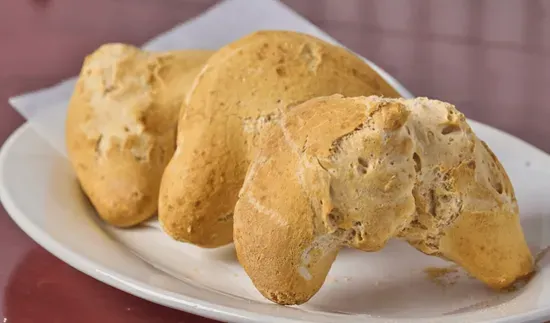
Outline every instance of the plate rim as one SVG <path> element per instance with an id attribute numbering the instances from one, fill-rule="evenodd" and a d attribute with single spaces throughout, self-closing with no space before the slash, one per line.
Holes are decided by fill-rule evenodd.
<path id="1" fill-rule="evenodd" d="M 0 149 L 0 200 L 10 218 L 14 221 L 16 225 L 38 244 L 54 256 L 84 274 L 110 286 L 132 295 L 163 306 L 216 320 L 235 322 L 265 322 L 275 320 L 286 323 L 302 323 L 310 321 L 275 316 L 218 304 L 202 299 L 161 289 L 123 275 L 83 256 L 66 247 L 31 221 L 27 217 L 16 204 L 10 193 L 5 189 L 5 162 L 22 135 L 33 130 L 29 123 L 25 122 L 20 126 L 9 136 Z M 481 322 L 500 323 L 507 323 L 529 321 L 550 317 L 550 306 L 518 314 Z M 520 141 L 546 155 L 543 151 L 519 138 L 485 124 L 476 122 L 482 126 L 490 128 L 500 133 Z M 177 294 L 177 301 L 171 300 L 175 298 Z M 456 318 L 462 316 L 457 314 Z"/>

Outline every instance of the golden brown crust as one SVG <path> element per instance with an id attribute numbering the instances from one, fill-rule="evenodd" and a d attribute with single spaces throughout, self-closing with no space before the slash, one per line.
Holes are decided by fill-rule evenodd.
<path id="1" fill-rule="evenodd" d="M 159 206 L 159 218 L 165 231 L 175 239 L 186 241 L 205 247 L 215 247 L 232 242 L 233 219 L 232 215 L 250 160 L 255 154 L 261 129 L 278 119 L 280 109 L 319 96 L 340 93 L 350 96 L 374 94 L 395 97 L 399 95 L 364 62 L 346 50 L 301 33 L 276 31 L 261 31 L 243 38 L 221 49 L 210 58 L 187 98 L 188 108 L 180 121 L 177 150 L 163 176 Z"/>
<path id="2" fill-rule="evenodd" d="M 263 146 L 250 167 L 235 210 L 235 243 L 239 259 L 255 285 L 268 298 L 280 304 L 301 304 L 314 295 L 321 286 L 340 246 L 348 246 L 368 251 L 380 250 L 391 237 L 402 237 L 423 252 L 444 257 L 461 265 L 474 276 L 493 287 L 502 288 L 533 271 L 533 261 L 523 236 L 512 186 L 503 168 L 485 144 L 478 139 L 467 124 L 463 115 L 450 104 L 423 98 L 411 100 L 370 97 L 345 98 L 336 95 L 314 99 L 284 111 L 278 125 L 268 128 L 264 133 Z"/>
<path id="3" fill-rule="evenodd" d="M 330 236 L 318 236 L 317 227 L 323 225 L 314 215 L 309 202 L 309 198 L 301 188 L 299 180 L 294 174 L 295 168 L 279 166 L 296 163 L 296 156 L 290 153 L 280 127 L 271 126 L 278 135 L 271 138 L 264 147 L 263 154 L 252 164 L 243 187 L 243 192 L 235 209 L 236 215 L 234 225 L 235 245 L 239 260 L 261 293 L 267 298 L 281 304 L 292 304 L 305 302 L 321 287 L 339 248 L 339 243 Z M 284 178 L 288 181 L 273 181 L 273 178 Z M 310 276 L 309 270 L 316 270 Z"/>
<path id="4" fill-rule="evenodd" d="M 107 43 L 86 58 L 69 105 L 66 123 L 66 142 L 68 154 L 83 189 L 102 218 L 110 224 L 123 227 L 137 224 L 153 215 L 156 210 L 161 175 L 174 151 L 177 119 L 184 97 L 203 64 L 211 53 L 207 51 L 188 51 L 157 53 L 148 53 L 129 45 Z"/>

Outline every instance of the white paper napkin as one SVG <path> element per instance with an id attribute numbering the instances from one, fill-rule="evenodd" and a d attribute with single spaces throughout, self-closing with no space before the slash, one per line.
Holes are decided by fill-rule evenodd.
<path id="1" fill-rule="evenodd" d="M 235 40 L 255 31 L 271 29 L 298 31 L 312 35 L 332 43 L 340 44 L 324 32 L 277 0 L 226 0 L 211 8 L 201 15 L 175 27 L 171 30 L 156 37 L 145 44 L 143 48 L 148 50 L 159 51 L 182 49 L 217 49 Z M 57 150 L 66 157 L 64 134 L 64 124 L 67 106 L 76 81 L 76 76 L 54 86 L 10 98 L 9 102 L 18 112 L 24 116 L 37 133 L 43 137 Z M 413 97 L 406 89 L 388 74 L 371 62 L 366 61 L 404 97 Z"/>

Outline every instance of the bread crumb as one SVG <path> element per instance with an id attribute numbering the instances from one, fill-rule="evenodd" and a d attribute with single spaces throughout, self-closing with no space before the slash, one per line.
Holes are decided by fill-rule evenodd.
<path id="1" fill-rule="evenodd" d="M 460 277 L 457 265 L 453 265 L 448 267 L 428 267 L 424 269 L 424 272 L 430 280 L 439 285 L 444 287 L 456 284 L 456 283 Z"/>
<path id="2" fill-rule="evenodd" d="M 333 283 L 338 282 L 336 278 L 335 277 L 327 276 L 326 281 L 328 283 Z"/>

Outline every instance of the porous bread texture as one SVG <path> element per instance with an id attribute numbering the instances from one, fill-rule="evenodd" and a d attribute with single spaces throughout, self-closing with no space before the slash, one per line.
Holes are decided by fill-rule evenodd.
<path id="1" fill-rule="evenodd" d="M 267 298 L 279 304 L 302 304 L 319 291 L 340 248 L 346 246 L 366 251 L 381 250 L 390 238 L 400 237 L 424 253 L 439 256 L 457 263 L 478 279 L 495 288 L 503 288 L 533 271 L 533 261 L 520 225 L 516 200 L 512 186 L 502 166 L 486 144 L 477 138 L 460 112 L 451 104 L 425 98 L 409 99 L 392 99 L 373 96 L 349 98 L 336 95 L 312 99 L 298 106 L 285 109 L 278 123 L 270 125 L 263 133 L 261 149 L 250 166 L 234 213 L 234 237 L 238 258 L 259 291 Z"/>
<path id="2" fill-rule="evenodd" d="M 203 51 L 145 52 L 133 46 L 115 43 L 102 46 L 86 58 L 69 105 L 66 121 L 66 145 L 69 157 L 81 186 L 100 216 L 107 222 L 116 226 L 127 227 L 144 221 L 156 212 L 161 175 L 175 149 L 176 130 L 178 117 L 184 98 L 194 79 L 211 52 Z"/>
<path id="3" fill-rule="evenodd" d="M 301 33 L 281 31 L 262 31 L 251 34 L 228 45 L 216 52 L 208 61 L 195 83 L 186 100 L 188 107 L 180 120 L 177 149 L 163 176 L 159 204 L 159 219 L 165 232 L 177 240 L 189 242 L 202 247 L 217 247 L 231 242 L 233 233 L 233 210 L 250 162 L 256 152 L 260 131 L 280 119 L 280 109 L 319 96 L 341 93 L 348 96 L 369 95 L 373 94 L 394 97 L 399 96 L 381 77 L 359 58 L 342 48 Z"/>

